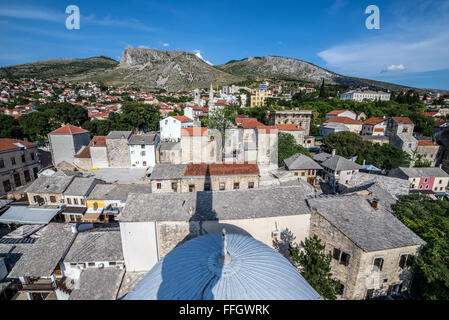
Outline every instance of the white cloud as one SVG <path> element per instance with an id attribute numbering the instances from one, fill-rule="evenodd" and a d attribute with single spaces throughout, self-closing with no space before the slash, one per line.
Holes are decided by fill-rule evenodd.
<path id="1" fill-rule="evenodd" d="M 393 72 L 397 72 L 404 71 L 405 69 L 404 65 L 402 64 L 398 64 L 400 65 L 391 65 L 386 68 L 387 69 L 382 70 L 382 73 Z"/>
<path id="2" fill-rule="evenodd" d="M 169 47 L 169 43 L 163 43 L 164 48 L 165 47 Z"/>
<path id="3" fill-rule="evenodd" d="M 137 47 L 140 48 L 150 49 L 150 47 L 144 45 L 140 45 L 140 46 Z"/>
<path id="4" fill-rule="evenodd" d="M 24 7 L 18 8 L 11 7 L 9 8 L 4 7 L 0 9 L 0 16 L 14 18 L 23 19 L 38 20 L 54 22 L 64 22 L 66 15 L 62 14 L 64 13 L 53 12 L 50 10 L 43 10 L 39 8 L 31 8 L 33 7 L 23 8 Z"/>
<path id="5" fill-rule="evenodd" d="M 328 14 L 330 14 L 332 15 L 338 12 L 339 10 L 347 5 L 347 1 L 345 0 L 336 0 L 333 4 L 332 6 L 327 9 Z"/>
<path id="6" fill-rule="evenodd" d="M 449 18 L 449 1 L 445 1 L 446 6 L 442 6 L 441 3 L 430 1 L 427 6 L 417 9 L 411 13 L 401 10 L 397 19 L 389 18 L 394 23 L 389 25 L 385 23 L 378 32 L 366 31 L 360 40 L 350 40 L 345 43 L 333 46 L 317 54 L 324 60 L 327 68 L 340 73 L 361 76 L 372 76 L 392 72 L 408 73 L 413 72 L 425 72 L 449 69 L 449 34 L 447 30 L 447 22 Z"/>
<path id="7" fill-rule="evenodd" d="M 204 59 L 201 54 L 200 50 L 193 50 L 193 51 L 197 57 L 198 57 L 202 60 L 210 65 L 214 65 L 212 63 Z"/>

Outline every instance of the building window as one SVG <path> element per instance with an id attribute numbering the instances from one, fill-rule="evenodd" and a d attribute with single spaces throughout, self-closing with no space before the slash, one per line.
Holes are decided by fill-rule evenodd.
<path id="1" fill-rule="evenodd" d="M 333 253 L 333 258 L 337 260 L 341 259 L 340 258 L 341 251 L 340 249 L 334 248 Z"/>
<path id="2" fill-rule="evenodd" d="M 234 183 L 234 190 L 240 189 L 239 188 L 239 183 L 237 182 L 238 183 Z"/>
<path id="3" fill-rule="evenodd" d="M 16 187 L 20 187 L 21 186 L 21 182 L 20 175 L 21 174 L 18 173 L 14 174 L 14 179 L 15 185 Z"/>
<path id="4" fill-rule="evenodd" d="M 52 203 L 56 203 L 56 197 L 54 196 L 50 196 L 50 202 Z"/>
<path id="5" fill-rule="evenodd" d="M 0 159 L 0 168 L 5 168 L 4 160 L 2 159 Z"/>
<path id="6" fill-rule="evenodd" d="M 337 292 L 337 296 L 338 295 L 342 296 L 344 293 L 345 286 L 342 284 L 338 287 L 336 294 Z"/>
<path id="7" fill-rule="evenodd" d="M 177 191 L 177 183 L 176 182 L 172 182 L 172 189 L 173 191 Z"/>
<path id="8" fill-rule="evenodd" d="M 35 159 L 35 154 L 33 153 L 31 153 L 31 160 L 34 161 Z"/>
<path id="9" fill-rule="evenodd" d="M 11 162 L 13 166 L 17 164 L 16 163 L 15 157 L 11 157 Z"/>
<path id="10" fill-rule="evenodd" d="M 384 263 L 384 259 L 382 258 L 375 258 L 374 261 L 373 266 L 377 269 L 375 270 L 382 271 L 383 263 Z"/>
<path id="11" fill-rule="evenodd" d="M 77 205 L 78 205 L 78 199 L 76 198 L 74 198 L 74 204 Z"/>
<path id="12" fill-rule="evenodd" d="M 109 262 L 109 266 L 115 266 L 116 264 L 116 262 Z"/>
<path id="13" fill-rule="evenodd" d="M 219 190 L 223 191 L 224 189 L 225 191 L 225 183 L 220 183 L 219 186 Z"/>
<path id="14" fill-rule="evenodd" d="M 374 291 L 374 289 L 367 289 L 365 297 L 365 300 L 369 300 L 373 297 Z"/>
<path id="15" fill-rule="evenodd" d="M 401 291 L 402 285 L 403 284 L 393 284 L 395 285 L 390 285 L 388 288 L 387 295 L 389 296 L 396 295 Z"/>
<path id="16" fill-rule="evenodd" d="M 24 172 L 25 182 L 27 182 L 31 181 L 30 171 L 26 170 Z"/>
<path id="17" fill-rule="evenodd" d="M 141 145 L 141 149 L 145 149 L 145 145 Z"/>
<path id="18" fill-rule="evenodd" d="M 298 172 L 295 172 L 294 175 L 297 176 L 298 176 Z"/>
<path id="19" fill-rule="evenodd" d="M 157 183 L 157 189 L 161 189 L 161 183 Z"/>
<path id="20" fill-rule="evenodd" d="M 81 205 L 85 205 L 85 203 L 84 199 L 80 199 L 80 203 Z"/>
<path id="21" fill-rule="evenodd" d="M 189 192 L 195 192 L 195 185 L 193 184 L 194 185 L 189 185 Z"/>
<path id="22" fill-rule="evenodd" d="M 403 269 L 406 267 L 411 267 L 413 264 L 415 257 L 412 255 L 408 254 L 404 254 L 400 256 L 399 267 Z"/>
<path id="23" fill-rule="evenodd" d="M 349 264 L 350 259 L 350 255 L 344 252 L 342 252 L 340 260 L 340 264 L 345 265 L 343 266 L 348 266 Z"/>
<path id="24" fill-rule="evenodd" d="M 89 262 L 88 265 L 90 267 L 95 267 L 95 262 Z"/>
<path id="25" fill-rule="evenodd" d="M 23 155 L 21 155 L 22 164 L 23 163 L 27 162 L 26 161 L 24 153 Z"/>
<path id="26" fill-rule="evenodd" d="M 71 204 L 72 202 L 71 203 L 71 198 L 67 198 L 67 204 Z"/>
<path id="27" fill-rule="evenodd" d="M 143 166 L 147 166 L 147 162 L 145 161 L 143 161 Z"/>
<path id="28" fill-rule="evenodd" d="M 211 189 L 211 185 L 208 183 L 204 185 L 204 191 L 210 191 Z"/>

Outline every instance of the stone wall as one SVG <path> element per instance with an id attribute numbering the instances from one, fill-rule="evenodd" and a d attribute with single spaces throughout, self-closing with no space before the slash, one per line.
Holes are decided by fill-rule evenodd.
<path id="1" fill-rule="evenodd" d="M 125 137 L 120 139 L 106 139 L 107 152 L 109 167 L 112 168 L 130 168 L 130 158 L 128 141 Z"/>

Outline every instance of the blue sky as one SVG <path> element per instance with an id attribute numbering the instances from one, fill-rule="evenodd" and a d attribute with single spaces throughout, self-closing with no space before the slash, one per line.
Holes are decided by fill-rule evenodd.
<path id="1" fill-rule="evenodd" d="M 194 52 L 213 64 L 221 64 L 233 59 L 240 59 L 252 56 L 277 55 L 301 59 L 341 74 L 392 82 L 419 87 L 449 89 L 449 0 L 398 0 L 390 1 L 376 0 L 264 1 L 180 1 L 139 1 L 135 0 L 121 1 L 86 0 L 56 1 L 42 0 L 0 1 L 0 66 L 4 66 L 55 58 L 84 58 L 103 55 L 119 60 L 125 47 L 129 46 L 171 50 L 186 50 Z M 81 29 L 68 31 L 65 26 L 65 8 L 72 4 L 79 7 L 81 14 Z M 380 30 L 369 30 L 365 27 L 366 7 L 373 4 L 380 8 Z"/>

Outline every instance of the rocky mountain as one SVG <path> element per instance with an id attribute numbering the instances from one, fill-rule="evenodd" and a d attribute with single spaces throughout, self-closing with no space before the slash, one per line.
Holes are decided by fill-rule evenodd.
<path id="1" fill-rule="evenodd" d="M 217 77 L 225 75 L 226 76 L 220 79 L 220 84 L 232 83 L 245 80 L 244 77 L 228 74 L 210 65 L 191 52 L 181 51 L 168 51 L 151 49 L 127 47 L 124 52 L 120 64 L 115 68 L 101 73 L 87 74 L 79 77 L 71 78 L 71 80 L 96 80 L 107 84 L 121 86 L 133 86 L 145 88 L 159 88 L 176 91 L 180 90 L 193 89 L 198 87 L 205 88 L 209 87 L 211 83 L 215 83 Z"/>
<path id="2" fill-rule="evenodd" d="M 229 73 L 248 77 L 287 80 L 294 80 L 318 83 L 324 79 L 327 84 L 338 84 L 352 86 L 370 86 L 374 88 L 394 90 L 408 89 L 409 87 L 372 80 L 356 78 L 340 75 L 312 64 L 298 59 L 274 56 L 266 56 L 262 57 L 250 57 L 238 61 L 233 60 L 221 65 L 215 67 Z"/>
<path id="3" fill-rule="evenodd" d="M 84 74 L 90 72 L 103 72 L 107 70 L 112 69 L 118 65 L 118 62 L 108 57 L 101 56 L 85 59 L 59 59 L 35 62 L 21 65 L 0 68 L 0 78 L 29 78 L 50 79 L 66 77 L 71 77 Z"/>

